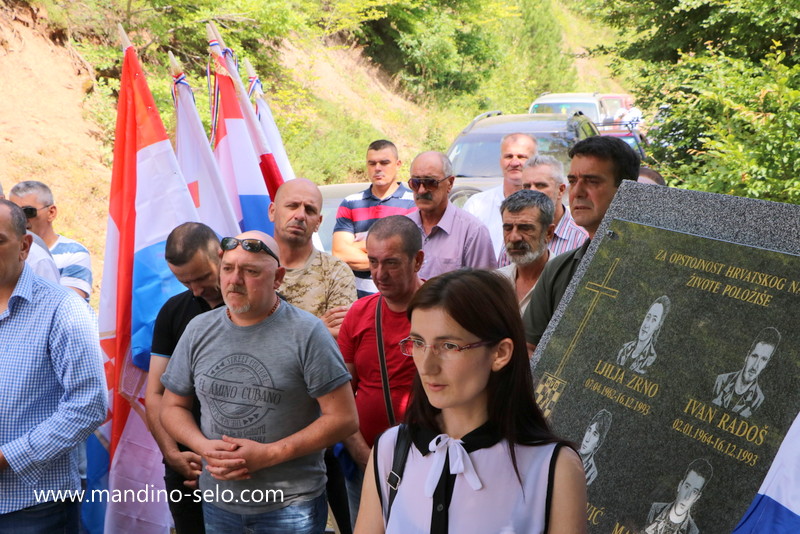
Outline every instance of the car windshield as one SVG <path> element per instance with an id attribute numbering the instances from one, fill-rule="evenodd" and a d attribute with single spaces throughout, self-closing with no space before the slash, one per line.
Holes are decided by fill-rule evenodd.
<path id="1" fill-rule="evenodd" d="M 496 134 L 472 134 L 464 137 L 453 147 L 449 155 L 454 167 L 455 176 L 474 177 L 494 177 L 501 176 L 499 159 L 501 137 Z M 534 133 L 538 143 L 538 154 L 554 156 L 567 165 L 569 164 L 568 151 L 570 146 L 574 145 L 575 134 L 571 132 Z"/>
<path id="2" fill-rule="evenodd" d="M 603 97 L 602 100 L 608 113 L 608 117 L 615 117 L 617 112 L 623 105 L 623 97 Z"/>
<path id="3" fill-rule="evenodd" d="M 530 110 L 531 113 L 555 113 L 566 114 L 570 117 L 577 112 L 581 112 L 588 117 L 594 122 L 599 122 L 598 108 L 596 104 L 589 102 L 549 102 L 547 103 L 534 103 Z"/>

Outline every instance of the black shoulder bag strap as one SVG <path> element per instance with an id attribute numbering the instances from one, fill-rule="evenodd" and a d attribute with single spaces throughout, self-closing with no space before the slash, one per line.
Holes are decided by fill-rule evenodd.
<path id="1" fill-rule="evenodd" d="M 376 340 L 379 358 L 384 398 L 387 415 L 390 427 L 396 425 L 396 422 L 393 410 L 392 400 L 390 392 L 389 380 L 382 331 L 381 311 L 382 305 L 382 296 L 378 296 L 375 317 Z"/>
<path id="2" fill-rule="evenodd" d="M 385 518 L 386 523 L 388 524 L 390 514 L 393 502 L 395 498 L 400 484 L 411 445 L 411 435 L 409 427 L 405 424 L 400 424 L 398 428 L 398 432 L 393 454 L 392 467 L 390 472 L 386 478 L 386 482 L 389 488 L 386 517 Z M 376 475 L 375 479 L 378 486 L 378 492 L 379 498 L 382 494 L 380 477 L 378 475 L 378 471 L 377 446 L 374 450 L 375 457 L 373 461 L 375 468 Z"/>

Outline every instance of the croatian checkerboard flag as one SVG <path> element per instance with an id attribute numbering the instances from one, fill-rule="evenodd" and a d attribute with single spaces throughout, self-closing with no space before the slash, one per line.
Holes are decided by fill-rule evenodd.
<path id="1" fill-rule="evenodd" d="M 100 429 L 110 457 L 108 488 L 112 493 L 128 490 L 154 492 L 163 488 L 163 469 L 160 452 L 146 426 L 143 402 L 152 335 L 152 328 L 156 315 L 166 300 L 184 289 L 168 269 L 164 257 L 165 242 L 170 231 L 182 222 L 198 220 L 198 216 L 134 49 L 129 45 L 125 50 L 119 97 L 105 257 L 99 316 L 100 342 L 106 358 L 105 364 L 111 399 L 110 420 Z M 138 498 L 119 502 L 108 502 L 105 516 L 105 532 L 168 533 L 171 522 L 167 501 Z M 89 448 L 88 454 L 96 465 L 95 451 Z M 89 471 L 99 470 L 95 464 Z M 90 484 L 103 483 L 93 480 Z"/>
<path id="2" fill-rule="evenodd" d="M 176 154 L 179 165 L 195 204 L 201 221 L 209 226 L 220 236 L 234 236 L 240 233 L 238 218 L 229 197 L 229 193 L 224 186 L 220 172 L 197 110 L 193 93 L 184 73 L 173 76 L 173 100 L 176 112 L 176 134 L 175 138 Z"/>
<path id="3" fill-rule="evenodd" d="M 735 534 L 795 534 L 800 532 L 800 415 L 798 415 L 786 436 L 755 499 L 734 531 Z"/>
<path id="4" fill-rule="evenodd" d="M 242 230 L 260 230 L 272 235 L 273 227 L 268 217 L 270 198 L 259 164 L 260 159 L 255 150 L 242 110 L 237 99 L 236 87 L 224 59 L 221 54 L 213 54 L 215 70 L 214 75 L 216 89 L 212 95 L 212 114 L 215 118 L 215 126 L 213 134 L 214 153 L 218 163 L 226 189 L 237 193 L 230 197 L 239 220 L 239 224 Z M 210 46 L 219 48 L 219 44 L 212 40 Z"/>

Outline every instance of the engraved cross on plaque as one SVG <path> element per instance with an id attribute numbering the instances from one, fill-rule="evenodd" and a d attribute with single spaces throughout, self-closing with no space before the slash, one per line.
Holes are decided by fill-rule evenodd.
<path id="1" fill-rule="evenodd" d="M 596 307 L 601 297 L 606 296 L 615 299 L 620 291 L 609 286 L 610 280 L 621 258 L 615 258 L 605 275 L 602 282 L 588 282 L 584 288 L 595 293 L 589 304 L 588 308 L 568 346 L 554 374 L 545 372 L 541 380 L 535 387 L 536 401 L 546 418 L 552 414 L 555 405 L 565 388 L 567 382 L 560 378 L 564 368 Z"/>

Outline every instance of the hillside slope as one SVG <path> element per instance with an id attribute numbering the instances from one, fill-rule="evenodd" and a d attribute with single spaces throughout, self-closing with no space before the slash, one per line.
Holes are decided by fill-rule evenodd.
<path id="1" fill-rule="evenodd" d="M 104 162 L 108 150 L 99 139 L 99 128 L 85 116 L 83 101 L 85 94 L 84 87 L 91 87 L 86 69 L 77 57 L 64 47 L 54 44 L 46 34 L 44 14 L 10 10 L 4 3 L 0 8 L 0 137 L 0 181 L 6 194 L 14 184 L 24 180 L 37 180 L 47 183 L 52 188 L 58 209 L 56 231 L 82 242 L 91 250 L 96 293 L 102 265 L 111 170 Z"/>

